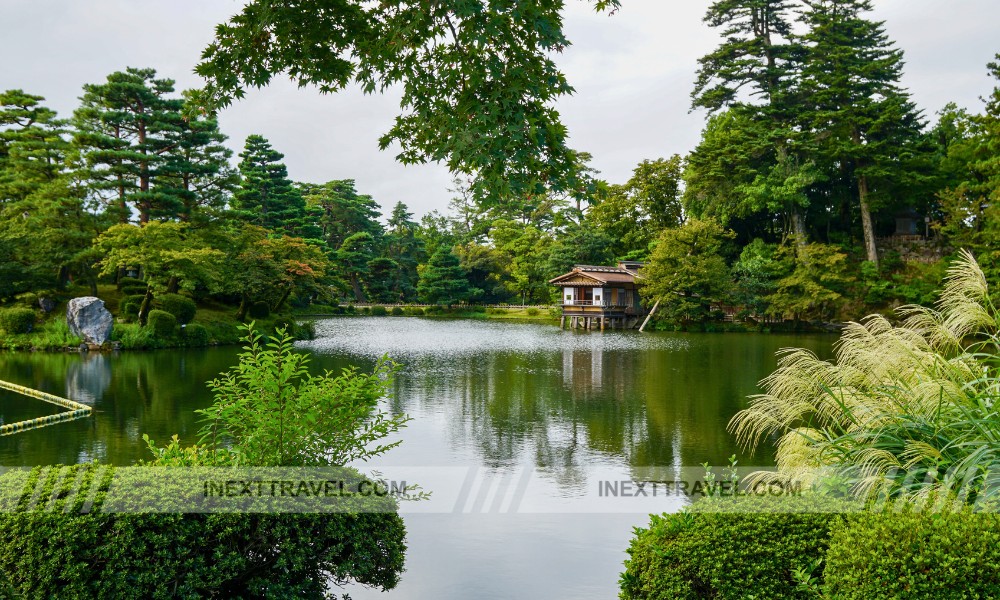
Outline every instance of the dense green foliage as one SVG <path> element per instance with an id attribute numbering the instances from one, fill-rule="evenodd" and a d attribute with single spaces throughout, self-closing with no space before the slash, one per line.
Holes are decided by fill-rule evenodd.
<path id="1" fill-rule="evenodd" d="M 931 301 L 943 263 L 963 248 L 978 252 L 989 282 L 1000 282 L 1000 216 L 995 207 L 999 190 L 1000 86 L 979 111 L 948 105 L 930 127 L 902 84 L 903 56 L 871 13 L 871 1 L 719 0 L 708 5 L 705 22 L 721 34 L 718 46 L 700 59 L 692 106 L 708 113 L 701 141 L 689 155 L 642 160 L 625 183 L 604 182 L 589 164 L 591 154 L 570 149 L 552 102 L 571 88 L 551 59 L 566 43 L 560 18 L 564 2 L 442 4 L 429 9 L 421 3 L 371 4 L 349 0 L 327 8 L 259 1 L 220 27 L 198 70 L 209 80 L 205 90 L 175 92 L 173 82 L 150 69 L 130 68 L 84 86 L 79 106 L 69 120 L 60 119 L 39 96 L 17 89 L 0 92 L 0 304 L 32 291 L 63 297 L 97 293 L 100 285 L 117 284 L 130 299 L 118 305 L 118 316 L 144 324 L 163 294 L 183 293 L 202 306 L 228 306 L 241 323 L 249 314 L 282 313 L 314 304 L 444 302 L 550 304 L 556 291 L 546 282 L 577 264 L 613 264 L 616 259 L 650 261 L 646 302 L 664 301 L 660 320 L 697 328 L 727 312 L 749 321 L 837 321 L 866 310 L 888 313 L 903 303 Z M 400 142 L 403 161 L 446 161 L 456 174 L 450 211 L 414 217 L 399 199 L 373 199 L 348 179 L 296 183 L 277 148 L 259 134 L 247 137 L 236 165 L 211 110 L 282 73 L 332 92 L 358 80 L 370 92 L 403 83 L 403 112 L 382 143 Z M 717 243 L 698 250 L 681 270 L 683 243 L 701 223 L 711 223 Z M 615 10 L 617 1 L 594 0 L 597 10 Z M 1000 66 L 992 63 L 988 73 L 1000 79 Z"/>
<path id="2" fill-rule="evenodd" d="M 0 331 L 10 334 L 29 333 L 34 326 L 36 318 L 34 311 L 24 308 L 11 308 L 0 310 Z"/>
<path id="3" fill-rule="evenodd" d="M 808 495 L 797 498 L 748 498 L 718 501 L 700 500 L 679 514 L 652 515 L 648 528 L 636 528 L 620 583 L 622 599 L 725 598 L 834 598 L 843 600 L 878 598 L 992 598 L 1000 594 L 1000 518 L 996 513 L 950 512 L 924 512 L 892 509 L 871 511 L 830 498 Z"/>
<path id="4" fill-rule="evenodd" d="M 392 498 L 366 497 L 367 510 L 352 514 L 192 514 L 161 513 L 130 514 L 101 511 L 111 477 L 116 475 L 119 492 L 130 484 L 120 470 L 92 463 L 70 467 L 34 469 L 23 481 L 10 482 L 17 473 L 0 475 L 0 495 L 11 510 L 0 513 L 0 527 L 6 533 L 0 540 L 0 571 L 18 597 L 101 598 L 253 597 L 284 598 L 327 598 L 327 584 L 351 580 L 385 590 L 395 586 L 403 567 L 405 530 Z M 44 500 L 31 506 L 26 495 L 19 501 L 23 489 L 36 491 Z M 143 494 L 155 493 L 146 474 Z"/>
<path id="5" fill-rule="evenodd" d="M 389 415 L 377 410 L 377 403 L 391 388 L 395 365 L 386 359 L 379 362 L 371 374 L 350 367 L 338 375 L 328 372 L 315 376 L 308 373 L 309 356 L 293 351 L 293 338 L 282 328 L 277 331 L 273 340 L 266 343 L 250 324 L 243 342 L 247 344 L 237 365 L 208 384 L 215 397 L 213 405 L 201 412 L 206 422 L 193 449 L 203 464 L 258 466 L 342 466 L 383 454 L 401 442 L 383 443 L 384 438 L 404 426 L 408 419 L 403 415 Z M 159 449 L 150 441 L 150 447 L 159 463 L 170 464 L 178 457 L 188 456 L 185 450 L 172 445 Z"/>
<path id="6" fill-rule="evenodd" d="M 149 313 L 147 325 L 153 332 L 155 336 L 161 339 L 172 337 L 177 326 L 177 320 L 175 316 L 168 312 L 154 309 Z"/>
<path id="7" fill-rule="evenodd" d="M 648 528 L 637 528 L 628 552 L 625 571 L 621 577 L 621 599 L 652 600 L 716 598 L 723 599 L 768 598 L 809 598 L 799 588 L 794 571 L 806 569 L 823 556 L 829 543 L 830 528 L 837 517 L 832 511 L 844 508 L 835 501 L 818 498 L 799 499 L 747 498 L 718 504 L 704 501 L 696 503 L 688 510 L 673 514 L 652 515 Z"/>
<path id="8" fill-rule="evenodd" d="M 172 314 L 180 324 L 186 324 L 191 322 L 194 318 L 197 310 L 197 306 L 195 302 L 189 298 L 178 294 L 164 294 L 156 297 L 155 304 L 159 306 L 162 310 Z"/>
<path id="9" fill-rule="evenodd" d="M 963 599 L 992 598 L 1000 596 L 1000 516 L 995 513 L 925 513 L 906 511 L 857 515 L 833 528 L 823 570 L 824 591 L 832 597 L 845 600 L 858 600 L 881 597 L 902 598 L 946 598 Z"/>
<path id="10" fill-rule="evenodd" d="M 905 322 L 897 327 L 879 315 L 848 325 L 837 344 L 835 361 L 822 361 L 809 351 L 789 349 L 779 358 L 778 369 L 763 381 L 764 393 L 751 398 L 751 405 L 736 415 L 730 426 L 745 446 L 758 447 L 764 438 L 777 439 L 778 473 L 761 473 L 759 477 L 796 480 L 808 484 L 830 478 L 849 484 L 853 493 L 869 498 L 904 498 L 918 500 L 936 496 L 972 504 L 1000 500 L 1000 484 L 995 475 L 1000 465 L 1000 430 L 994 405 L 1000 383 L 997 359 L 1000 347 L 1000 312 L 992 302 L 986 278 L 971 255 L 965 254 L 951 269 L 936 310 L 912 305 L 900 313 Z"/>

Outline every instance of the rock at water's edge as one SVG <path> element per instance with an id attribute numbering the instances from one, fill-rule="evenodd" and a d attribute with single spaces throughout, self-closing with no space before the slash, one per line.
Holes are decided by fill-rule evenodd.
<path id="1" fill-rule="evenodd" d="M 67 323 L 73 334 L 82 338 L 87 344 L 102 345 L 110 339 L 113 323 L 113 316 L 105 307 L 103 301 L 95 297 L 83 297 L 70 300 L 67 307 Z"/>

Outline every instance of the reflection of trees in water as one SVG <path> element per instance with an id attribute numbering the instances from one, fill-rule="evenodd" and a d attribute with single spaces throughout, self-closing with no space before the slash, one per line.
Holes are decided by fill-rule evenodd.
<path id="1" fill-rule="evenodd" d="M 404 411 L 410 401 L 433 413 L 446 415 L 448 432 L 455 445 L 472 445 L 486 466 L 501 467 L 529 461 L 540 467 L 553 467 L 561 477 L 575 480 L 581 467 L 600 460 L 639 467 L 660 466 L 672 468 L 702 464 L 725 465 L 732 453 L 747 461 L 726 429 L 729 418 L 743 406 L 747 395 L 756 391 L 756 383 L 775 367 L 774 352 L 788 343 L 782 337 L 719 335 L 691 337 L 678 349 L 668 347 L 639 350 L 567 349 L 562 351 L 521 354 L 494 353 L 456 357 L 447 361 L 433 357 L 419 358 L 409 365 L 397 392 L 398 409 Z M 770 463 L 770 456 L 755 457 L 757 464 Z"/>
<path id="2" fill-rule="evenodd" d="M 66 394 L 75 399 L 93 398 L 94 416 L 0 439 L 0 464 L 68 464 L 95 459 L 118 464 L 130 464 L 138 459 L 148 458 L 141 436 L 145 432 L 161 444 L 176 432 L 186 443 L 193 443 L 201 426 L 193 410 L 209 405 L 211 397 L 204 383 L 234 363 L 237 350 L 214 349 L 193 351 L 174 350 L 104 354 L 10 354 L 11 360 L 0 361 L 0 377 L 59 395 Z M 58 443 L 53 443 L 53 436 L 59 436 Z"/>

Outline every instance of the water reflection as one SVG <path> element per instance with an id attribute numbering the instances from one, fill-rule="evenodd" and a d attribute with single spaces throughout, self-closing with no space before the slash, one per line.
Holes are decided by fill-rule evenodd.
<path id="1" fill-rule="evenodd" d="M 405 442 L 384 458 L 386 465 L 421 466 L 471 465 L 506 473 L 525 464 L 545 470 L 550 493 L 561 499 L 579 494 L 591 483 L 585 479 L 595 466 L 625 478 L 653 465 L 674 470 L 706 462 L 723 465 L 736 452 L 743 464 L 767 464 L 771 456 L 744 457 L 724 427 L 775 364 L 774 352 L 785 346 L 803 346 L 828 356 L 832 338 L 749 335 L 705 335 L 571 332 L 540 325 L 386 317 L 329 319 L 316 324 L 320 338 L 300 347 L 314 355 L 313 369 L 368 368 L 385 353 L 403 365 L 386 410 L 415 417 L 401 435 Z M 0 354 L 0 379 L 93 403 L 94 417 L 0 438 L 0 465 L 66 464 L 95 459 L 125 465 L 148 455 L 140 436 L 145 432 L 161 443 L 176 432 L 186 444 L 194 441 L 201 425 L 194 411 L 212 402 L 205 382 L 234 364 L 239 348 L 81 356 L 74 354 Z M 456 515 L 407 516 L 408 537 L 407 572 L 392 598 L 467 598 L 474 589 L 477 596 L 503 598 L 523 595 L 526 584 L 540 596 L 587 598 L 612 597 L 631 528 L 647 520 L 642 515 Z M 0 420 L 38 410 L 40 406 L 0 394 Z M 378 594 L 357 589 L 351 596 L 370 599 Z"/>
<path id="2" fill-rule="evenodd" d="M 112 377 L 110 361 L 107 356 L 101 353 L 85 353 L 80 360 L 69 364 L 66 373 L 65 397 L 74 401 L 89 405 L 93 405 L 102 398 L 104 393 L 110 385 Z"/>

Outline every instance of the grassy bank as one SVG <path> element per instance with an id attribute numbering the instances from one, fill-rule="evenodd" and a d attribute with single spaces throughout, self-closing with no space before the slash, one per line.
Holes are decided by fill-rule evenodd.
<path id="1" fill-rule="evenodd" d="M 150 319 L 146 325 L 141 325 L 128 315 L 123 304 L 123 294 L 113 285 L 101 285 L 98 289 L 98 296 L 115 318 L 111 338 L 111 345 L 126 350 L 145 350 L 163 348 L 198 347 L 239 344 L 241 335 L 241 323 L 235 317 L 237 308 L 208 301 L 195 305 L 193 317 L 182 325 L 172 313 L 160 319 Z M 0 314 L 15 314 L 20 317 L 30 310 L 31 323 L 13 322 L 5 327 L 0 317 L 0 350 L 29 351 L 64 351 L 78 348 L 83 341 L 77 336 L 73 335 L 66 321 L 66 299 L 59 299 L 56 308 L 47 314 L 27 303 L 0 308 Z M 269 334 L 279 327 L 287 327 L 297 338 L 308 338 L 311 334 L 311 325 L 299 326 L 291 316 L 278 314 L 252 318 L 258 331 Z M 74 296 L 89 295 L 81 291 Z"/>
<path id="2" fill-rule="evenodd" d="M 546 322 L 557 322 L 562 312 L 557 308 L 547 306 L 529 307 L 435 306 L 385 306 L 381 305 L 365 306 L 346 305 L 344 306 L 315 306 L 296 311 L 295 315 L 315 317 L 336 316 L 408 316 L 447 318 L 460 318 L 490 320 L 508 320 Z"/>

